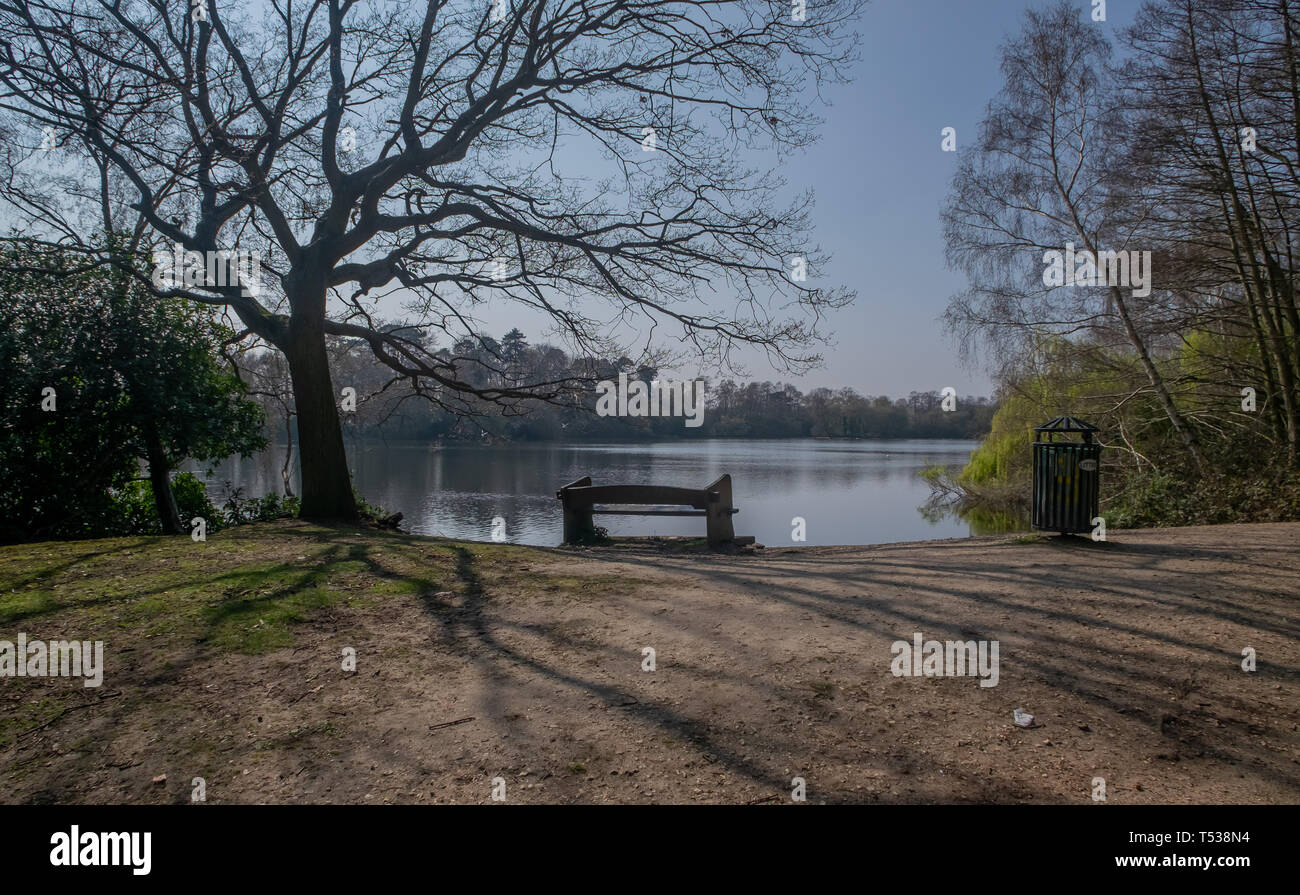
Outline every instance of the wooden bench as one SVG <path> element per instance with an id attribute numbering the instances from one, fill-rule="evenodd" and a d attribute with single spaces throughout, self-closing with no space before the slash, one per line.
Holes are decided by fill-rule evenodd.
<path id="1" fill-rule="evenodd" d="M 725 474 L 703 489 L 645 485 L 612 485 L 594 486 L 589 475 L 560 488 L 556 493 L 563 506 L 564 543 L 581 543 L 595 538 L 594 514 L 656 516 L 705 516 L 707 538 L 710 548 L 717 549 L 725 545 L 754 543 L 753 537 L 735 537 L 731 516 L 740 511 L 733 506 L 731 477 Z M 634 509 L 621 509 L 618 505 L 639 507 Z M 672 509 L 667 507 L 687 507 L 691 509 Z M 645 506 L 655 506 L 651 509 L 639 508 Z"/>

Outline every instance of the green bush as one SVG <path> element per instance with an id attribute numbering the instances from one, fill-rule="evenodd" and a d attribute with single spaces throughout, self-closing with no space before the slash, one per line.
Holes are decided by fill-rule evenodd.
<path id="1" fill-rule="evenodd" d="M 1211 361 L 1237 363 L 1254 349 L 1247 342 L 1207 333 L 1191 333 L 1181 353 L 1159 359 L 1176 403 L 1197 428 L 1206 460 L 1204 473 L 1196 468 L 1131 354 L 1059 343 L 1045 344 L 1033 370 L 1004 380 L 991 431 L 958 476 L 927 471 L 932 490 L 968 515 L 976 509 L 999 513 L 1027 506 L 1031 489 L 1033 427 L 1065 412 L 1098 426 L 1102 446 L 1101 511 L 1111 529 L 1300 519 L 1300 470 L 1288 469 L 1276 441 L 1269 439 L 1264 414 L 1238 413 L 1240 395 L 1228 372 L 1209 370 Z"/>
<path id="2" fill-rule="evenodd" d="M 171 471 L 187 459 L 218 460 L 233 454 L 248 456 L 264 447 L 263 414 L 225 359 L 221 348 L 234 336 L 215 309 L 156 295 L 147 288 L 148 258 L 131 258 L 116 235 L 104 242 L 116 264 L 87 265 L 87 255 L 50 250 L 42 244 L 18 239 L 0 251 L 0 450 L 0 542 L 102 536 L 126 532 L 162 531 L 160 523 L 148 520 L 145 503 L 153 495 L 147 483 L 139 481 L 141 461 L 157 462 Z M 199 483 L 177 479 L 192 516 L 212 517 Z M 135 277 L 123 270 L 132 260 L 138 264 Z"/>
<path id="3" fill-rule="evenodd" d="M 300 500 L 296 497 L 290 496 L 282 497 L 274 492 L 258 498 L 242 498 L 242 488 L 235 488 L 224 505 L 222 518 L 225 524 L 238 525 L 296 517 L 300 508 Z"/>
<path id="4" fill-rule="evenodd" d="M 207 531 L 221 528 L 221 516 L 210 500 L 203 482 L 191 473 L 185 472 L 173 477 L 172 484 L 173 493 L 184 523 L 187 527 L 196 516 L 207 520 Z"/>
<path id="5" fill-rule="evenodd" d="M 104 533 L 121 534 L 161 534 L 161 527 L 155 506 L 152 485 L 147 479 L 132 481 L 113 495 L 109 517 L 104 520 Z"/>
<path id="6" fill-rule="evenodd" d="M 106 535 L 160 535 L 162 531 L 155 506 L 152 484 L 147 478 L 132 481 L 112 495 L 110 509 L 100 521 L 99 529 Z M 177 474 L 172 481 L 173 492 L 184 527 L 188 528 L 191 520 L 199 516 L 206 520 L 209 533 L 223 527 L 224 519 L 209 499 L 203 482 L 189 472 Z"/>

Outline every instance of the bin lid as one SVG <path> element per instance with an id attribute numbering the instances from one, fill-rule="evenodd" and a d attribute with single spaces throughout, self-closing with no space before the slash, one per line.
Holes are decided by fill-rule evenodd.
<path id="1" fill-rule="evenodd" d="M 1100 432 L 1099 428 L 1090 424 L 1069 416 L 1060 416 L 1048 422 L 1035 428 L 1035 433 L 1048 432 L 1068 432 L 1091 433 Z"/>

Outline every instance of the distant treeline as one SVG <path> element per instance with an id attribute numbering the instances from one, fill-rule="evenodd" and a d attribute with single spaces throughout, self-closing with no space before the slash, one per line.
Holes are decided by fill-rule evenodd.
<path id="1" fill-rule="evenodd" d="M 350 436 L 409 440 L 594 441 L 637 441 L 650 439 L 819 437 L 975 439 L 988 434 L 996 405 L 985 397 L 957 397 L 954 410 L 944 411 L 939 392 L 913 392 L 904 398 L 862 395 L 850 388 L 816 388 L 804 393 L 791 384 L 764 381 L 741 384 L 729 379 L 707 382 L 703 425 L 687 428 L 680 417 L 631 418 L 595 415 L 595 385 L 567 405 L 533 402 L 509 410 L 492 404 L 477 407 L 472 418 L 448 410 L 399 379 L 362 347 L 348 340 L 335 340 L 329 346 L 336 389 L 355 388 L 355 411 L 343 410 L 344 429 Z M 499 341 L 461 342 L 445 353 L 450 360 L 468 362 L 461 373 L 483 379 L 476 384 L 509 387 L 514 383 L 582 375 L 615 380 L 620 372 L 650 383 L 659 373 L 625 358 L 605 361 L 577 360 L 551 345 L 532 346 L 516 328 Z M 292 425 L 293 401 L 282 356 L 269 352 L 245 357 L 242 363 L 256 399 L 264 405 L 273 436 L 283 443 Z"/>

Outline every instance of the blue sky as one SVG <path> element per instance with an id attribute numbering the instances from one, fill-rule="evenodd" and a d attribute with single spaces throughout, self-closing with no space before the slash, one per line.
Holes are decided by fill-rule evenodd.
<path id="1" fill-rule="evenodd" d="M 759 353 L 738 353 L 750 379 L 788 380 L 801 388 L 849 386 L 864 394 L 900 396 L 952 386 L 961 394 L 991 394 L 992 386 L 979 360 L 966 368 L 939 320 L 951 296 L 964 287 L 962 276 L 946 268 L 939 215 L 959 155 L 941 151 L 941 129 L 955 127 L 960 151 L 972 140 L 987 105 L 1000 88 L 999 44 L 1020 29 L 1024 9 L 1048 7 L 1055 0 L 871 0 L 858 24 L 862 46 L 851 84 L 825 88 L 821 141 L 781 166 L 792 190 L 813 189 L 817 203 L 813 213 L 814 240 L 833 256 L 831 263 L 812 273 L 817 284 L 849 286 L 859 293 L 855 305 L 832 314 L 823 327 L 834 339 L 824 350 L 826 365 L 798 378 L 773 370 Z M 474 310 L 485 331 L 498 336 L 518 325 L 534 343 L 546 341 L 546 318 L 525 313 L 514 303 L 491 302 Z M 1141 0 L 1107 0 L 1107 21 L 1094 25 L 1112 35 L 1131 23 Z M 400 294 L 380 303 L 383 316 L 399 317 Z M 576 154 L 568 161 L 585 174 L 588 160 Z M 667 372 L 675 377 L 694 377 L 699 371 L 687 368 Z M 1093 0 L 1072 0 L 1086 16 Z M 756 164 L 774 164 L 774 156 L 749 160 Z M 809 0 L 809 15 L 816 15 L 816 0 Z"/>
<path id="2" fill-rule="evenodd" d="M 946 268 L 939 215 L 958 155 L 941 151 L 941 128 L 956 127 L 959 151 L 974 135 L 988 103 L 1001 87 L 999 45 L 1019 31 L 1024 10 L 1053 4 L 1020 0 L 873 0 L 859 25 L 864 45 L 854 84 L 833 91 L 822 141 L 808 153 L 811 182 L 818 195 L 818 239 L 836 257 L 827 275 L 859 290 L 856 306 L 838 313 L 831 323 L 839 344 L 827 352 L 827 366 L 803 378 L 799 385 L 850 385 L 862 393 L 904 395 L 910 391 L 955 387 L 959 394 L 990 394 L 992 386 L 982 368 L 964 369 L 939 320 L 951 295 L 965 287 L 962 276 Z M 1131 23 L 1140 3 L 1136 0 L 1107 0 L 1107 21 L 1095 25 L 1114 35 Z M 1091 0 L 1074 0 L 1090 16 Z"/>
<path id="3" fill-rule="evenodd" d="M 835 313 L 826 327 L 836 342 L 824 351 L 827 365 L 800 378 L 777 374 L 760 358 L 745 356 L 750 379 L 784 379 L 802 388 L 850 386 L 865 394 L 900 395 L 952 386 L 961 394 L 991 394 L 992 386 L 982 367 L 964 368 L 939 319 L 951 295 L 963 288 L 962 276 L 946 268 L 939 217 L 957 155 L 941 151 L 941 129 L 956 127 L 959 149 L 974 136 L 987 104 L 1001 87 L 998 46 L 1019 29 L 1024 9 L 1052 5 L 1046 0 L 872 0 L 859 24 L 863 47 L 852 84 L 827 90 L 832 105 L 821 112 L 825 121 L 820 142 L 784 169 L 792 187 L 815 189 L 816 240 L 835 257 L 820 279 L 859 290 L 855 306 Z M 1107 21 L 1096 25 L 1114 35 L 1133 20 L 1139 0 L 1107 0 Z M 516 310 L 479 312 L 491 332 L 519 325 L 536 341 L 541 322 L 531 328 Z M 1091 0 L 1075 0 L 1081 10 L 1090 13 Z"/>

